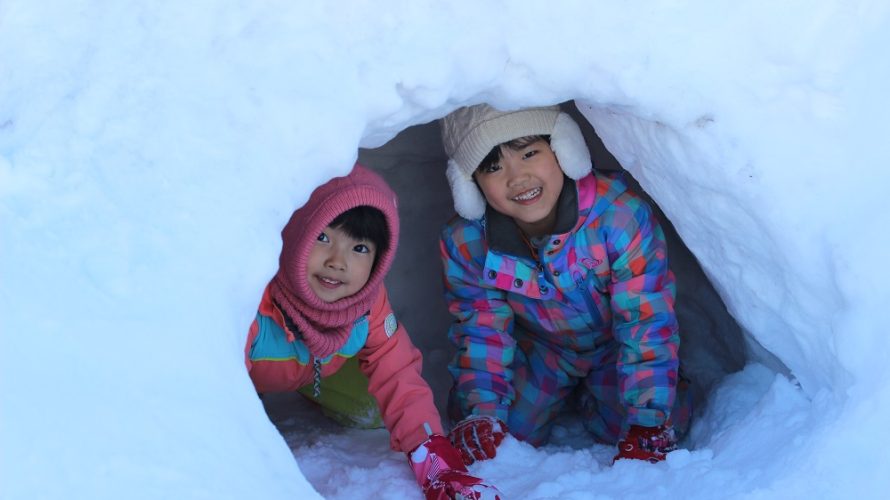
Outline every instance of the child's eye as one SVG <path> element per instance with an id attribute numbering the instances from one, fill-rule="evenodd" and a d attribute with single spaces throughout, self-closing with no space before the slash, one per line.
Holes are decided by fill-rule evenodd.
<path id="1" fill-rule="evenodd" d="M 483 166 L 480 167 L 477 171 L 482 173 L 485 174 L 489 174 L 497 171 L 501 169 L 500 165 L 497 163 L 491 163 L 491 164 Z"/>
<path id="2" fill-rule="evenodd" d="M 322 234 L 321 232 L 317 238 L 317 241 L 324 242 L 329 242 L 329 238 L 323 231 Z"/>
<path id="3" fill-rule="evenodd" d="M 367 245 L 363 244 L 358 244 L 352 249 L 356 252 L 361 253 L 370 253 L 370 249 Z"/>
<path id="4" fill-rule="evenodd" d="M 536 149 L 532 150 L 530 150 L 524 153 L 523 155 L 523 159 L 527 159 L 532 157 L 536 155 L 539 151 Z"/>

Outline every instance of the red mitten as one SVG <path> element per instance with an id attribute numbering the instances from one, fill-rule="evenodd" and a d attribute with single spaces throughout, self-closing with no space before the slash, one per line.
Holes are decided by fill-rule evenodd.
<path id="1" fill-rule="evenodd" d="M 501 443 L 509 431 L 505 423 L 496 417 L 475 415 L 466 418 L 457 424 L 449 433 L 449 437 L 453 445 L 460 451 L 464 464 L 469 465 L 478 460 L 486 460 L 496 457 L 496 449 Z"/>
<path id="2" fill-rule="evenodd" d="M 460 454 L 443 435 L 432 435 L 428 440 L 420 445 L 409 454 L 409 460 L 418 483 L 422 487 L 426 500 L 454 500 L 458 499 L 477 500 L 502 500 L 503 496 L 498 489 L 485 483 L 480 479 L 469 474 L 463 464 Z"/>
<path id="3" fill-rule="evenodd" d="M 632 425 L 623 439 L 618 442 L 618 452 L 612 462 L 622 459 L 632 459 L 645 460 L 652 463 L 656 463 L 665 459 L 666 454 L 677 449 L 676 438 L 672 427 L 661 426 L 655 427 L 645 427 Z"/>

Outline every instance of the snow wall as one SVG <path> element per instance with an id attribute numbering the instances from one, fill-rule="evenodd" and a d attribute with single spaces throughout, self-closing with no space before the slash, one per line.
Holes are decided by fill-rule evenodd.
<path id="1" fill-rule="evenodd" d="M 433 121 L 459 106 L 485 101 L 504 108 L 574 101 L 608 148 L 660 206 L 754 346 L 789 370 L 791 381 L 769 389 L 751 414 L 702 432 L 701 477 L 743 472 L 751 495 L 775 498 L 800 495 L 841 498 L 884 491 L 890 389 L 880 342 L 887 302 L 885 168 L 890 158 L 886 137 L 889 12 L 880 2 L 709 3 L 657 2 L 638 7 L 600 2 L 553 2 L 543 5 L 379 1 L 343 6 L 231 1 L 135 4 L 89 1 L 39 5 L 13 0 L 0 5 L 0 367 L 0 494 L 5 498 L 291 498 L 312 496 L 287 447 L 268 420 L 243 370 L 243 338 L 263 287 L 276 268 L 281 225 L 315 186 L 348 170 L 360 148 L 377 148 L 408 127 Z M 786 427 L 785 439 L 760 442 L 756 437 L 775 424 Z M 710 399 L 727 407 L 737 403 L 730 391 Z M 429 335 L 414 327 L 419 345 Z"/>

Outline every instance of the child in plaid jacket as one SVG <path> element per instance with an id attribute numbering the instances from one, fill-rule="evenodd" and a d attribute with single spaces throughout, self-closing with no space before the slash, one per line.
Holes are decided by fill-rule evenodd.
<path id="1" fill-rule="evenodd" d="M 497 446 L 507 433 L 538 446 L 547 439 L 554 419 L 571 401 L 579 407 L 586 427 L 598 441 L 619 445 L 617 457 L 659 461 L 677 445 L 674 427 L 683 428 L 689 417 L 685 399 L 677 398 L 679 335 L 674 309 L 675 281 L 668 267 L 664 235 L 646 202 L 629 191 L 619 176 L 591 173 L 590 156 L 576 123 L 556 107 L 532 108 L 503 112 L 484 104 L 460 109 L 443 119 L 443 140 L 449 159 L 448 176 L 458 214 L 443 230 L 440 243 L 448 308 L 456 319 L 448 335 L 458 350 L 449 368 L 455 381 L 449 399 L 451 417 L 458 422 L 449 435 L 468 463 L 495 456 Z"/>

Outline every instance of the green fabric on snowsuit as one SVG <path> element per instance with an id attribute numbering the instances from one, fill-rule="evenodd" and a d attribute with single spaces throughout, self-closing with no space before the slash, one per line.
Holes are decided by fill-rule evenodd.
<path id="1" fill-rule="evenodd" d="M 354 357 L 346 361 L 342 368 L 335 373 L 321 379 L 319 397 L 314 397 L 313 384 L 308 384 L 298 390 L 302 395 L 319 405 L 324 415 L 344 426 L 365 429 L 383 428 L 384 424 L 376 401 L 368 391 L 369 382 L 367 377 L 359 370 L 358 358 Z"/>

